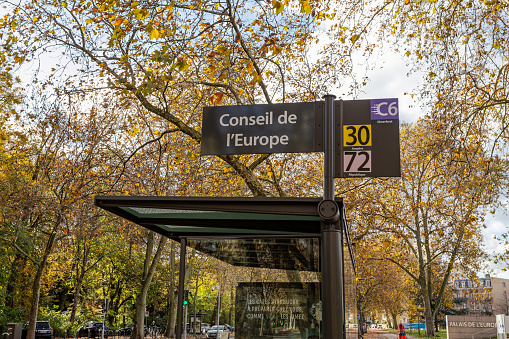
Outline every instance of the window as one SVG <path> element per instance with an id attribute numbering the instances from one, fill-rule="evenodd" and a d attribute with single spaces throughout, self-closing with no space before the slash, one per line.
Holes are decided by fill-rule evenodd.
<path id="1" fill-rule="evenodd" d="M 506 283 L 504 282 L 502 282 L 503 287 L 506 287 Z"/>

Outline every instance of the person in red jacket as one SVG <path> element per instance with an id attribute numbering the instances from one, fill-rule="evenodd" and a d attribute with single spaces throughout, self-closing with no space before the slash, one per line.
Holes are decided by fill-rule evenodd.
<path id="1" fill-rule="evenodd" d="M 398 339 L 405 339 L 406 337 L 405 329 L 404 325 L 400 322 L 399 326 L 398 327 L 399 334 Z"/>

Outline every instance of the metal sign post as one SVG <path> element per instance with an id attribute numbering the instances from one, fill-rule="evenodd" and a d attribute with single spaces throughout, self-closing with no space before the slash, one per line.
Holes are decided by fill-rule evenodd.
<path id="1" fill-rule="evenodd" d="M 335 201 L 334 174 L 334 161 L 336 149 L 335 138 L 334 95 L 325 95 L 325 100 L 323 132 L 324 136 L 324 177 L 323 198 L 322 202 L 318 205 L 318 211 L 321 218 L 322 229 L 321 232 L 322 243 L 321 250 L 322 284 L 322 337 L 328 339 L 345 338 L 344 321 L 343 265 L 342 233 L 339 222 L 340 218 L 339 207 Z"/>

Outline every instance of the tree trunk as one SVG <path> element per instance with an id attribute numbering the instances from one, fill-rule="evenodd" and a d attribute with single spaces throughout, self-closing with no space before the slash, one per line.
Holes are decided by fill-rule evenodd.
<path id="1" fill-rule="evenodd" d="M 435 336 L 434 323 L 433 311 L 432 310 L 430 297 L 427 293 L 423 293 L 424 307 L 425 327 L 426 336 L 433 337 Z M 423 290 L 426 291 L 426 289 Z"/>
<path id="2" fill-rule="evenodd" d="M 396 313 L 392 313 L 391 316 L 392 314 L 392 319 L 393 327 L 391 328 L 396 329 L 398 328 L 397 315 Z"/>
<path id="3" fill-rule="evenodd" d="M 54 227 L 53 232 L 49 236 L 47 241 L 45 250 L 42 258 L 38 265 L 36 264 L 38 268 L 37 269 L 32 286 L 32 296 L 30 313 L 29 318 L 29 322 L 27 332 L 27 339 L 35 339 L 35 333 L 38 310 L 40 295 L 41 282 L 44 271 L 47 264 L 48 258 L 52 251 L 56 236 L 56 230 L 58 226 L 59 222 L 58 221 Z"/>
<path id="4" fill-rule="evenodd" d="M 193 334 L 196 334 L 196 329 L 197 311 L 196 306 L 198 291 L 199 287 L 198 283 L 198 279 L 196 279 L 194 292 L 193 305 L 193 317 L 192 330 Z M 201 328 L 201 323 L 200 326 Z"/>
<path id="5" fill-rule="evenodd" d="M 175 336 L 176 310 L 175 304 L 176 300 L 175 295 L 176 286 L 175 279 L 176 274 L 175 273 L 175 257 L 176 257 L 175 253 L 176 245 L 175 241 L 171 241 L 170 248 L 170 272 L 169 285 L 168 308 L 168 316 L 166 329 L 165 336 L 169 338 L 173 338 Z"/>
<path id="6" fill-rule="evenodd" d="M 231 289 L 230 300 L 229 317 L 229 324 L 233 324 L 233 316 L 234 298 L 234 291 L 235 290 Z"/>
<path id="7" fill-rule="evenodd" d="M 6 291 L 5 300 L 4 304 L 11 309 L 15 308 L 14 296 L 16 292 L 16 285 L 20 272 L 24 269 L 26 262 L 27 258 L 23 256 L 18 252 L 16 252 L 16 255 L 12 263 L 9 277 L 7 283 Z"/>
<path id="8" fill-rule="evenodd" d="M 162 236 L 157 247 L 156 253 L 152 259 L 152 254 L 155 246 L 154 241 L 155 235 L 153 231 L 149 231 L 148 238 L 147 247 L 144 265 L 143 277 L 139 292 L 135 304 L 136 308 L 134 322 L 134 328 L 130 339 L 144 339 L 144 325 L 146 306 L 146 296 L 160 258 L 163 252 L 167 239 L 166 237 Z"/>
<path id="9" fill-rule="evenodd" d="M 86 266 L 88 261 L 88 256 L 90 247 L 86 245 L 86 241 L 84 242 L 83 259 L 81 264 L 81 268 L 78 264 L 77 270 L 79 271 L 76 278 L 76 285 L 73 298 L 73 303 L 69 320 L 72 326 L 73 322 L 74 324 L 76 314 L 79 297 L 86 270 Z"/>

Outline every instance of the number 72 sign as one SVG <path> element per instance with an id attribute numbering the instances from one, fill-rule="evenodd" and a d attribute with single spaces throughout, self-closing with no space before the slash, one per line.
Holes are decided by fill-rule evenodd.
<path id="1" fill-rule="evenodd" d="M 335 177 L 396 177 L 401 175 L 400 166 L 399 119 L 398 99 L 388 98 L 390 99 L 356 100 L 335 101 L 335 109 L 336 119 L 340 119 L 342 127 L 336 135 L 336 140 L 342 152 L 336 156 L 336 170 Z M 340 113 L 342 111 L 342 119 Z"/>

